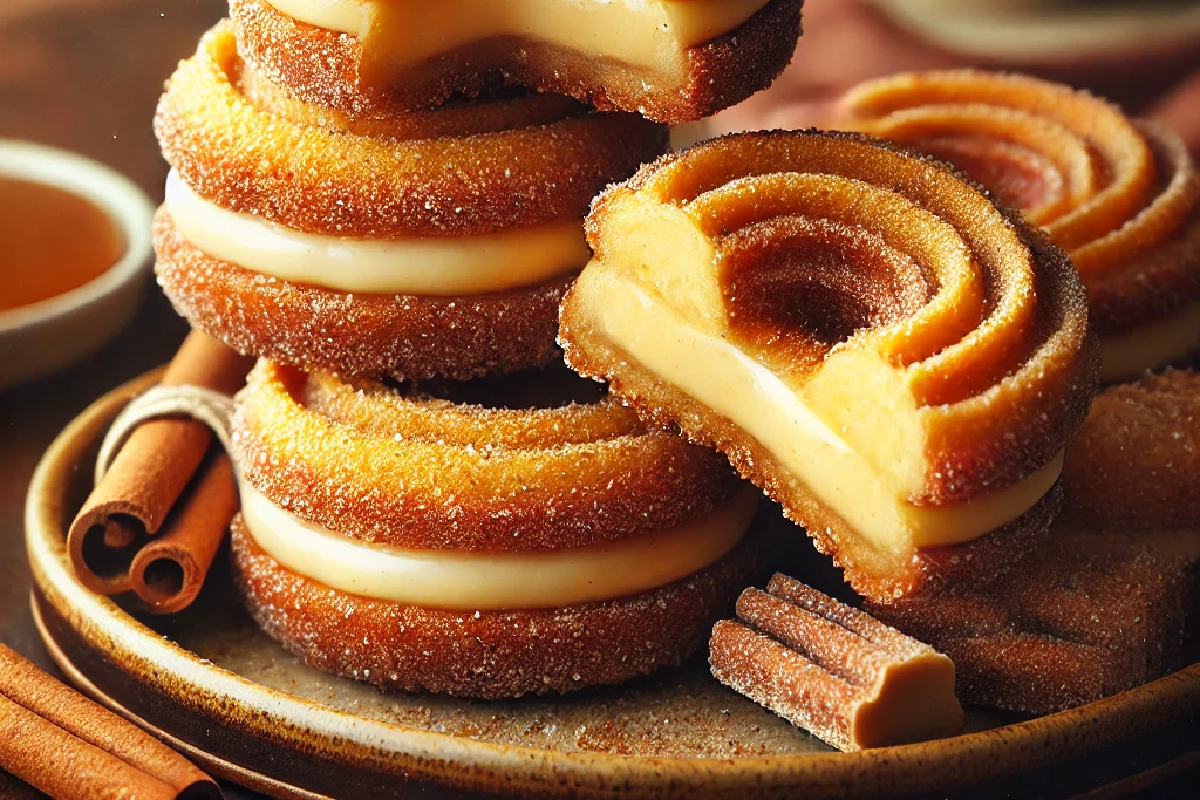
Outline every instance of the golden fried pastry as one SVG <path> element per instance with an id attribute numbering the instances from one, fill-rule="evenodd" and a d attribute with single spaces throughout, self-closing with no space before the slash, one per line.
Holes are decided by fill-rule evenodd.
<path id="1" fill-rule="evenodd" d="M 765 592 L 751 588 L 744 591 L 737 602 L 738 621 L 724 620 L 715 625 L 710 643 L 710 666 L 717 679 L 843 751 L 917 742 L 953 734 L 962 727 L 963 711 L 954 693 L 955 665 L 945 656 L 867 615 L 782 574 L 775 574 Z"/>
<path id="2" fill-rule="evenodd" d="M 965 71 L 904 74 L 862 84 L 845 98 L 837 125 L 890 139 L 947 160 L 997 194 L 1001 201 L 1021 208 L 1069 253 L 1087 288 L 1094 326 L 1103 341 L 1104 361 L 1102 380 L 1130 380 L 1148 369 L 1179 362 L 1200 344 L 1200 180 L 1185 146 L 1176 134 L 1150 123 L 1130 121 L 1117 108 L 1086 93 L 1022 76 Z"/>
<path id="3" fill-rule="evenodd" d="M 1090 415 L 1068 449 L 1064 464 L 1063 481 L 1065 492 L 1064 516 L 1078 526 L 1200 529 L 1200 387 L 1200 375 L 1190 371 L 1169 370 L 1159 375 L 1147 376 L 1138 382 L 1109 388 L 1096 397 Z"/>
<path id="4" fill-rule="evenodd" d="M 647 420 L 680 427 L 691 440 L 717 446 L 747 478 L 765 489 L 836 561 L 859 593 L 884 601 L 945 583 L 995 577 L 1021 558 L 1056 513 L 1063 446 L 1084 419 L 1096 383 L 1097 355 L 1081 286 L 1063 253 L 1014 213 L 1002 209 L 941 165 L 853 135 L 781 132 L 728 136 L 660 160 L 598 198 L 586 226 L 595 257 L 564 301 L 559 335 L 572 368 L 600 379 Z"/>
<path id="5" fill-rule="evenodd" d="M 206 35 L 196 56 L 180 65 L 159 105 L 155 130 L 172 169 L 156 230 L 159 280 L 178 309 L 195 325 L 244 352 L 350 373 L 416 378 L 440 375 L 459 377 L 526 368 L 552 359 L 556 307 L 562 291 L 588 257 L 580 220 L 593 193 L 665 148 L 665 129 L 631 114 L 593 113 L 566 98 L 514 97 L 369 122 L 318 111 L 295 101 L 239 60 L 232 26 L 226 22 Z"/>
<path id="6" fill-rule="evenodd" d="M 242 56 L 302 101 L 358 116 L 376 117 L 435 106 L 458 92 L 472 95 L 496 81 L 574 97 L 604 110 L 636 111 L 651 119 L 673 123 L 698 120 L 734 104 L 769 85 L 788 63 L 800 33 L 801 0 L 454 0 L 426 6 L 406 0 L 230 0 Z"/>
<path id="7" fill-rule="evenodd" d="M 901 630 L 930 643 L 955 661 L 958 696 L 966 701 L 1041 715 L 1086 703 L 1132 688 L 1188 664 L 1193 657 L 1200 603 L 1200 531 L 1075 530 L 1056 524 L 1043 549 L 990 591 L 905 600 L 891 604 L 867 603 L 866 610 Z"/>
<path id="8" fill-rule="evenodd" d="M 309 373 L 261 360 L 238 399 L 232 453 L 240 473 L 242 512 L 233 539 L 240 586 L 253 615 L 268 633 L 318 667 L 395 688 L 491 698 L 557 691 L 622 680 L 681 660 L 695 649 L 756 560 L 756 537 L 745 537 L 757 500 L 717 454 L 641 424 L 631 412 L 563 368 L 469 382 L 391 386 L 365 380 L 346 383 L 323 371 Z"/>

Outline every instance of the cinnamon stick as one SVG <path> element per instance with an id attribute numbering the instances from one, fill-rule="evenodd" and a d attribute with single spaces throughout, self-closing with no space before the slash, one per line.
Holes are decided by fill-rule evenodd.
<path id="1" fill-rule="evenodd" d="M 133 590 L 153 613 L 173 613 L 187 607 L 197 596 L 222 539 L 211 532 L 224 530 L 238 510 L 238 496 L 228 488 L 235 485 L 231 460 L 222 451 L 211 454 L 176 511 L 178 518 L 168 523 L 167 530 L 142 548 L 131 561 L 130 574 Z"/>
<path id="2" fill-rule="evenodd" d="M 175 800 L 184 794 L 190 800 L 216 799 L 222 796 L 215 783 L 186 759 L 138 728 L 51 677 L 4 645 L 0 645 L 0 768 L 55 798 L 146 798 Z"/>
<path id="3" fill-rule="evenodd" d="M 147 421 L 133 432 L 72 523 L 68 537 L 68 548 L 75 570 L 83 585 L 101 594 L 116 594 L 132 588 L 130 569 L 134 557 L 160 529 L 195 474 L 214 440 L 211 431 L 202 423 L 188 418 L 166 418 Z M 231 394 L 240 389 L 253 362 L 200 331 L 191 332 L 164 373 L 161 383 L 166 386 L 193 385 Z M 226 493 L 236 501 L 236 486 L 229 480 Z M 229 520 L 210 533 L 219 539 Z"/>

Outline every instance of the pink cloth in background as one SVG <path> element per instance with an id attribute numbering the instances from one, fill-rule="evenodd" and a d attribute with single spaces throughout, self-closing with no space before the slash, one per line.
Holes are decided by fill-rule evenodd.
<path id="1" fill-rule="evenodd" d="M 801 128 L 818 125 L 829 117 L 830 107 L 846 90 L 862 81 L 902 71 L 964 67 L 1021 71 L 1087 89 L 1121 104 L 1132 114 L 1153 114 L 1182 133 L 1194 152 L 1200 153 L 1200 39 L 1171 48 L 1133 43 L 1121 51 L 1106 50 L 1077 57 L 1067 55 L 1053 63 L 1009 63 L 945 49 L 899 27 L 875 6 L 856 0 L 807 0 L 804 12 L 804 33 L 790 66 L 772 87 L 714 118 L 711 124 L 718 131 L 784 127 Z"/>

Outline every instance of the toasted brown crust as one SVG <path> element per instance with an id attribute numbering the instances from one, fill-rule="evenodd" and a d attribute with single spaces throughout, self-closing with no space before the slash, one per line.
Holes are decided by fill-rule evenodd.
<path id="1" fill-rule="evenodd" d="M 500 293 L 456 297 L 362 294 L 349 294 L 265 276 L 211 256 L 182 239 L 165 208 L 158 212 L 155 226 L 156 272 L 159 282 L 178 312 L 196 326 L 241 352 L 300 366 L 318 366 L 350 374 L 415 379 L 439 376 L 464 379 L 488 373 L 510 372 L 546 363 L 559 355 L 554 340 L 559 302 L 574 277 L 557 278 L 538 286 Z"/>
<path id="2" fill-rule="evenodd" d="M 165 157 L 187 185 L 207 200 L 234 211 L 253 214 L 303 232 L 355 237 L 454 236 L 481 234 L 582 217 L 596 191 L 633 173 L 638 165 L 666 149 L 666 128 L 629 113 L 590 113 L 568 116 L 550 124 L 522 126 L 484 134 L 410 140 L 356 135 L 305 124 L 254 106 L 237 85 L 240 63 L 231 26 L 223 22 L 205 36 L 196 56 L 181 63 L 160 101 L 154 126 Z M 546 111 L 534 104 L 527 110 L 535 119 Z"/>
<path id="3" fill-rule="evenodd" d="M 1141 528 L 1200 528 L 1200 390 L 1200 373 L 1170 370 L 1160 375 L 1147 376 L 1138 382 L 1111 387 L 1096 397 L 1088 419 L 1067 450 L 1063 476 L 1066 493 L 1064 516 L 1079 525 L 1106 527 L 1129 525 Z"/>
<path id="4" fill-rule="evenodd" d="M 678 437 L 645 427 L 632 413 L 608 397 L 595 404 L 533 409 L 497 409 L 421 396 L 409 397 L 383 385 L 363 380 L 344 382 L 328 374 L 309 374 L 261 361 L 238 400 L 232 454 L 244 478 L 272 501 L 304 519 L 356 539 L 409 548 L 503 552 L 538 551 L 581 546 L 671 527 L 724 504 L 744 485 L 717 453 L 688 444 Z"/>
<path id="5" fill-rule="evenodd" d="M 384 117 L 405 111 L 436 106 L 455 93 L 473 94 L 498 80 L 543 91 L 569 95 L 603 110 L 635 111 L 657 121 L 674 124 L 702 119 L 734 104 L 767 87 L 789 62 L 800 32 L 801 0 L 772 0 L 737 29 L 689 50 L 686 80 L 675 84 L 645 69 L 531 41 L 507 39 L 492 40 L 438 57 L 432 64 L 393 87 L 370 86 L 360 78 L 361 47 L 358 38 L 295 21 L 260 0 L 230 0 L 231 15 L 237 26 L 240 53 L 278 83 L 286 85 L 297 99 L 359 117 Z"/>
<path id="6" fill-rule="evenodd" d="M 985 592 L 965 591 L 945 596 L 883 604 L 867 602 L 868 610 L 903 631 L 930 643 L 955 661 L 958 694 L 964 700 L 1029 713 L 1049 713 L 1096 700 L 1133 687 L 1185 665 L 1194 655 L 1188 649 L 1197 632 L 1200 591 L 1200 535 L 1195 530 L 1154 532 L 1125 528 L 1106 532 L 1057 526 L 1025 568 Z"/>
<path id="7" fill-rule="evenodd" d="M 314 667 L 394 689 L 491 698 L 573 691 L 591 685 L 615 683 L 681 662 L 703 642 L 713 621 L 728 609 L 734 596 L 754 568 L 759 548 L 758 536 L 750 535 L 726 558 L 686 578 L 637 596 L 552 610 L 483 611 L 434 609 L 369 599 L 336 591 L 282 567 L 261 550 L 249 534 L 239 515 L 233 522 L 233 557 L 237 584 L 253 617 L 268 634 Z"/>
<path id="8" fill-rule="evenodd" d="M 943 596 L 867 606 L 905 632 L 929 641 L 955 660 L 960 694 L 966 699 L 1030 713 L 1047 713 L 1114 694 L 1193 661 L 1200 628 L 1200 510 L 1195 490 L 1200 478 L 1200 375 L 1187 371 L 1170 371 L 1106 390 L 1096 398 L 1087 421 L 1067 450 L 1062 481 L 1066 496 L 1064 512 L 1038 550 L 1019 571 L 983 591 L 961 590 Z"/>

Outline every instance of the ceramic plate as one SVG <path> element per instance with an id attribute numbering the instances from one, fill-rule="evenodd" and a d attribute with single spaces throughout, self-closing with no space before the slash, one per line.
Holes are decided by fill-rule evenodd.
<path id="1" fill-rule="evenodd" d="M 399 797 L 417 788 L 522 795 L 679 798 L 897 796 L 1015 779 L 1091 758 L 1088 775 L 1137 740 L 1143 761 L 1123 760 L 1123 775 L 1167 762 L 1183 769 L 1198 757 L 1194 720 L 1200 716 L 1200 664 L 1110 699 L 1061 713 L 1031 720 L 970 708 L 965 732 L 950 739 L 852 754 L 841 754 L 712 680 L 701 655 L 683 666 L 620 687 L 590 690 L 567 696 L 492 702 L 389 693 L 310 669 L 259 631 L 234 598 L 227 569 L 216 568 L 196 604 L 169 619 L 141 616 L 131 604 L 93 595 L 74 579 L 65 549 L 65 529 L 87 492 L 97 440 L 124 402 L 153 378 L 148 375 L 103 397 L 68 426 L 46 453 L 32 481 L 27 512 L 27 543 L 34 581 L 34 605 L 50 652 L 65 673 L 85 690 L 166 738 L 216 774 L 279 797 Z"/>

